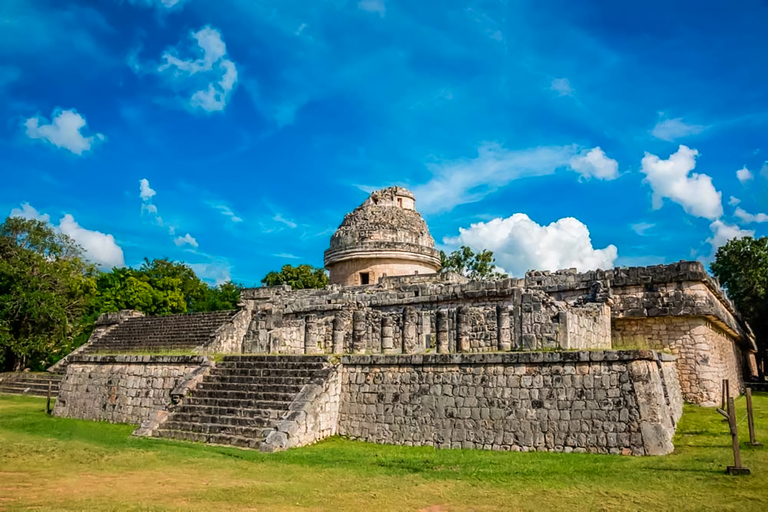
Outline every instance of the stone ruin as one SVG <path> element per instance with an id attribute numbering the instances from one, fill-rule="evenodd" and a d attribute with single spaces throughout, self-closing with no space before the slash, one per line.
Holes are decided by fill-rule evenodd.
<path id="1" fill-rule="evenodd" d="M 142 424 L 135 434 L 273 450 L 305 445 L 335 433 L 373 442 L 442 447 L 655 455 L 669 453 L 683 401 L 712 407 L 721 400 L 723 378 L 737 394 L 745 377 L 756 373 L 754 336 L 718 285 L 698 262 L 592 271 L 528 272 L 524 278 L 473 282 L 460 275 L 435 273 L 439 263 L 432 239 L 409 191 L 395 187 L 375 192 L 343 221 L 324 257 L 333 284 L 322 290 L 292 290 L 286 286 L 244 289 L 237 311 L 152 318 L 131 311 L 102 315 L 89 342 L 57 365 L 65 374 L 54 411 L 56 415 Z M 148 355 L 168 350 L 187 350 L 190 356 Z M 227 354 L 219 362 L 212 355 Z"/>

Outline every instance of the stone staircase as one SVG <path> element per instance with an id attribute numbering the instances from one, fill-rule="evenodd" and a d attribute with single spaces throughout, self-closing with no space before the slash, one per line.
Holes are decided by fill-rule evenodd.
<path id="1" fill-rule="evenodd" d="M 296 395 L 315 377 L 322 376 L 330 364 L 327 356 L 252 356 L 227 356 L 210 371 L 179 405 L 175 406 L 170 416 L 152 435 L 156 437 L 234 446 L 257 449 L 288 410 Z"/>
<path id="2" fill-rule="evenodd" d="M 62 378 L 61 374 L 50 373 L 46 372 L 37 373 L 25 372 L 13 372 L 9 373 L 0 373 L 0 394 L 16 394 L 34 396 L 47 397 L 49 381 L 52 383 L 51 392 L 51 396 L 55 398 L 58 392 L 60 382 Z"/>
<path id="3" fill-rule="evenodd" d="M 135 317 L 126 319 L 92 344 L 86 347 L 81 353 L 86 354 L 104 353 L 119 354 L 142 352 L 161 352 L 190 351 L 196 347 L 211 342 L 217 329 L 231 320 L 236 310 L 202 313 L 152 317 Z"/>

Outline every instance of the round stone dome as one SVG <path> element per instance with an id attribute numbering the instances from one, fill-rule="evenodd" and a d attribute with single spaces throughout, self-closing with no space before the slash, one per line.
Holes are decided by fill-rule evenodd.
<path id="1" fill-rule="evenodd" d="M 415 196 L 409 191 L 401 187 L 389 187 L 372 193 L 366 201 L 346 216 L 338 229 L 331 238 L 329 249 L 325 251 L 325 267 L 329 270 L 331 284 L 352 285 L 372 284 L 385 275 L 391 276 L 433 273 L 440 269 L 439 253 L 434 247 L 434 240 L 430 234 L 426 223 L 415 209 Z"/>

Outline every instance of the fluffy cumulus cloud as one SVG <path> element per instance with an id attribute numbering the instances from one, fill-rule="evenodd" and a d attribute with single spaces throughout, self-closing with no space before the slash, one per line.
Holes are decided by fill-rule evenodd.
<path id="1" fill-rule="evenodd" d="M 156 70 L 163 76 L 181 93 L 189 95 L 187 99 L 188 106 L 194 110 L 203 110 L 209 112 L 221 111 L 226 107 L 238 77 L 235 63 L 227 58 L 226 46 L 219 31 L 207 26 L 197 32 L 190 35 L 195 42 L 183 53 L 176 49 L 165 52 L 162 58 L 164 62 Z M 181 58 L 182 53 L 193 55 L 189 58 Z"/>
<path id="2" fill-rule="evenodd" d="M 47 214 L 42 214 L 28 203 L 23 203 L 21 208 L 13 208 L 10 213 L 10 217 L 19 217 L 32 220 L 37 220 L 45 223 L 49 223 L 51 217 Z"/>
<path id="3" fill-rule="evenodd" d="M 735 225 L 731 225 L 723 222 L 720 220 L 715 220 L 710 226 L 713 235 L 705 241 L 712 246 L 711 256 L 714 256 L 718 248 L 720 247 L 730 240 L 736 238 L 740 238 L 748 236 L 754 236 L 755 232 L 751 230 L 744 230 Z"/>
<path id="4" fill-rule="evenodd" d="M 459 228 L 459 236 L 444 239 L 444 243 L 453 247 L 465 245 L 479 251 L 486 249 L 493 251 L 499 266 L 514 276 L 522 276 L 529 269 L 552 270 L 575 267 L 581 271 L 599 268 L 605 269 L 612 268 L 617 257 L 617 248 L 613 244 L 601 249 L 594 248 L 586 225 L 574 218 L 563 218 L 546 226 L 540 225 L 521 212 L 506 218 L 497 218 L 490 221 L 473 224 L 468 228 Z"/>
<path id="5" fill-rule="evenodd" d="M 729 201 L 730 202 L 728 202 L 730 206 L 734 206 L 738 205 L 741 201 L 741 200 L 733 196 L 730 196 Z"/>
<path id="6" fill-rule="evenodd" d="M 122 249 L 118 246 L 112 234 L 105 234 L 98 231 L 86 229 L 77 223 L 71 214 L 65 214 L 60 220 L 58 226 L 51 224 L 49 215 L 43 214 L 27 203 L 23 203 L 20 209 L 14 208 L 9 215 L 13 216 L 34 219 L 49 223 L 53 229 L 70 237 L 83 249 L 87 259 L 95 263 L 101 268 L 105 269 L 124 266 L 124 257 Z"/>
<path id="7" fill-rule="evenodd" d="M 678 150 L 664 161 L 654 154 L 646 153 L 642 161 L 641 172 L 645 174 L 645 181 L 650 184 L 653 192 L 652 203 L 654 209 L 660 209 L 665 198 L 681 205 L 688 214 L 713 220 L 718 219 L 723 213 L 721 198 L 721 193 L 715 189 L 710 176 L 691 172 L 695 168 L 697 151 L 681 145 Z"/>
<path id="8" fill-rule="evenodd" d="M 102 134 L 98 133 L 91 136 L 86 136 L 81 132 L 86 126 L 86 119 L 73 109 L 67 110 L 55 109 L 50 122 L 46 119 L 38 115 L 25 121 L 26 135 L 33 139 L 41 139 L 57 147 L 68 150 L 75 154 L 80 155 L 84 152 L 90 150 L 95 143 L 105 138 Z"/>
<path id="9" fill-rule="evenodd" d="M 480 201 L 489 194 L 517 179 L 553 174 L 558 168 L 567 168 L 577 172 L 583 176 L 604 179 L 612 179 L 619 165 L 615 161 L 607 157 L 599 147 L 585 152 L 578 145 L 536 147 L 522 150 L 509 150 L 494 142 L 484 142 L 478 148 L 478 157 L 468 158 L 426 164 L 433 176 L 427 183 L 413 187 L 413 191 L 419 199 L 420 210 L 429 213 L 448 211 L 458 205 Z"/>
<path id="10" fill-rule="evenodd" d="M 747 212 L 741 208 L 736 208 L 734 215 L 739 218 L 742 222 L 747 223 L 763 223 L 768 222 L 768 215 L 764 213 L 751 214 Z"/>
<path id="11" fill-rule="evenodd" d="M 689 124 L 683 122 L 682 118 L 666 119 L 661 118 L 651 131 L 651 135 L 656 138 L 670 142 L 678 139 L 701 133 L 708 128 L 708 126 Z"/>
<path id="12" fill-rule="evenodd" d="M 550 86 L 550 90 L 557 92 L 559 96 L 572 96 L 574 92 L 572 86 L 567 78 L 557 78 L 552 80 Z"/>
<path id="13" fill-rule="evenodd" d="M 753 179 L 753 175 L 748 169 L 745 165 L 743 168 L 736 171 L 736 176 L 739 181 L 743 184 Z"/>
<path id="14" fill-rule="evenodd" d="M 369 12 L 376 13 L 383 17 L 386 11 L 386 0 L 360 0 L 357 5 L 359 9 Z"/>
<path id="15" fill-rule="evenodd" d="M 194 263 L 189 265 L 200 278 L 206 281 L 213 282 L 217 285 L 222 284 L 231 280 L 231 269 L 228 263 L 224 262 L 214 262 L 210 263 Z"/>
<path id="16" fill-rule="evenodd" d="M 194 237 L 193 238 L 188 232 L 184 237 L 180 236 L 173 240 L 175 244 L 180 247 L 185 245 L 189 245 L 196 248 L 198 247 L 198 243 Z"/>
<path id="17" fill-rule="evenodd" d="M 151 188 L 147 179 L 140 179 L 140 198 L 145 202 L 149 201 L 152 197 L 156 195 L 156 191 Z"/>
<path id="18" fill-rule="evenodd" d="M 618 177 L 618 162 L 608 157 L 599 146 L 571 158 L 569 163 L 571 168 L 586 178 L 592 177 L 605 180 L 612 180 Z"/>

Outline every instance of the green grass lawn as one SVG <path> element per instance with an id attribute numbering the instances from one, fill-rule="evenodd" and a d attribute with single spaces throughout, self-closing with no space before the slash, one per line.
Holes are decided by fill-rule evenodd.
<path id="1" fill-rule="evenodd" d="M 675 441 L 676 453 L 663 457 L 632 457 L 580 454 L 490 452 L 373 445 L 334 438 L 313 446 L 272 454 L 218 447 L 128 437 L 135 427 L 47 417 L 43 398 L 0 396 L 0 510 L 319 510 L 379 512 L 389 510 L 462 511 L 467 510 L 768 510 L 768 449 L 748 448 L 744 398 L 737 400 L 743 463 L 753 471 L 751 476 L 734 477 L 723 474 L 726 466 L 733 463 L 727 426 L 714 410 L 687 406 Z M 758 439 L 768 444 L 768 395 L 755 395 Z"/>

